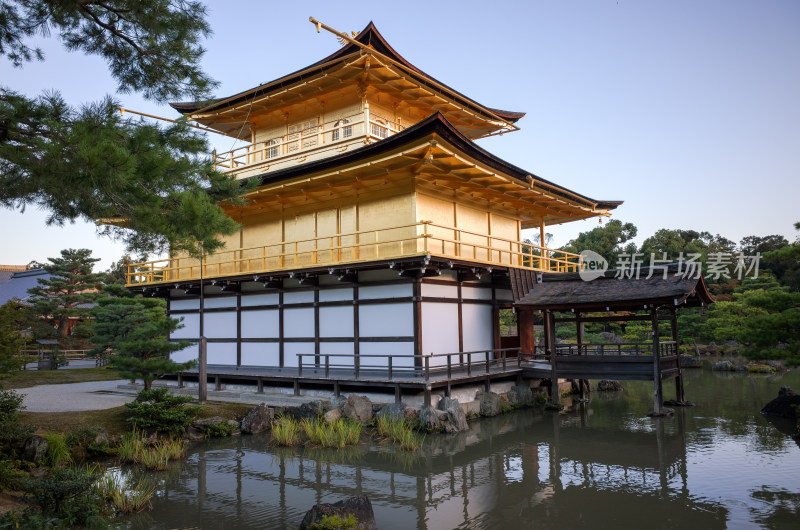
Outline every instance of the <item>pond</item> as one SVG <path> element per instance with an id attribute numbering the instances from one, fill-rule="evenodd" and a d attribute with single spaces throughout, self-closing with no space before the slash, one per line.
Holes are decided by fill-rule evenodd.
<path id="1" fill-rule="evenodd" d="M 295 528 L 311 505 L 361 494 L 370 496 L 380 529 L 518 528 L 621 527 L 697 528 L 796 527 L 800 516 L 800 446 L 758 412 L 786 384 L 800 391 L 800 372 L 769 377 L 694 370 L 686 374 L 686 396 L 698 406 L 677 410 L 674 418 L 652 419 L 645 416 L 651 405 L 652 384 L 626 381 L 621 393 L 593 393 L 589 404 L 571 406 L 559 414 L 532 408 L 470 423 L 470 431 L 457 435 L 431 435 L 419 454 L 402 453 L 377 443 L 339 451 L 270 447 L 268 434 L 214 440 L 193 446 L 187 459 L 168 471 L 150 475 L 160 486 L 151 511 L 127 520 L 130 528 Z"/>

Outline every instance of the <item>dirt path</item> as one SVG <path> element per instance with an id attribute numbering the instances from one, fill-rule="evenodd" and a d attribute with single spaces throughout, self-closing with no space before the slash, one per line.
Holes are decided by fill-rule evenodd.
<path id="1" fill-rule="evenodd" d="M 27 412 L 52 412 L 101 410 L 120 406 L 132 400 L 137 396 L 112 393 L 116 390 L 117 386 L 127 382 L 123 380 L 114 380 L 112 381 L 103 381 L 50 385 L 42 385 L 16 390 L 20 394 L 25 394 L 23 403 Z"/>

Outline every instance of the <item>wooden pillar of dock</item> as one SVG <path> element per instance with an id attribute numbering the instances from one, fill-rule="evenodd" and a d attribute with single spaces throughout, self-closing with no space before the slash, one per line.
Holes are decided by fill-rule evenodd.
<path id="1" fill-rule="evenodd" d="M 544 315 L 545 345 L 546 354 L 549 355 L 551 368 L 551 405 L 558 407 L 560 403 L 560 394 L 558 380 L 555 341 L 555 321 L 554 314 L 549 310 L 545 310 Z"/>
<path id="2" fill-rule="evenodd" d="M 575 312 L 576 322 L 576 332 L 577 352 L 579 356 L 583 355 L 583 342 L 585 326 L 583 321 L 581 312 Z M 586 392 L 588 385 L 588 380 L 584 379 L 578 379 L 580 400 L 586 400 Z"/>
<path id="3" fill-rule="evenodd" d="M 653 307 L 651 311 L 652 329 L 652 343 L 654 391 L 654 404 L 653 415 L 658 416 L 662 414 L 663 398 L 662 389 L 659 345 L 659 332 L 658 327 L 659 321 L 657 308 Z"/>
<path id="4" fill-rule="evenodd" d="M 671 308 L 671 312 L 670 319 L 672 339 L 674 344 L 678 374 L 675 380 L 676 390 L 676 401 L 684 404 L 685 400 L 684 388 L 682 376 L 681 356 L 679 346 L 678 333 L 677 308 Z"/>

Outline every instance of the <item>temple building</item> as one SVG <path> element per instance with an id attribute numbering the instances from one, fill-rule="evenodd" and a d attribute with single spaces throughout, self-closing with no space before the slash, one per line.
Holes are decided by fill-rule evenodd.
<path id="1" fill-rule="evenodd" d="M 534 353 L 531 308 L 516 304 L 520 319 L 520 338 L 500 341 L 499 311 L 515 305 L 511 282 L 514 270 L 547 275 L 579 272 L 581 256 L 526 242 L 522 230 L 535 228 L 542 237 L 549 226 L 608 215 L 622 202 L 593 199 L 496 157 L 475 143 L 478 139 L 514 131 L 524 113 L 490 108 L 445 85 L 402 58 L 371 23 L 331 55 L 293 73 L 232 96 L 202 103 L 175 103 L 172 107 L 195 122 L 248 144 L 213 156 L 217 170 L 259 182 L 246 205 L 228 209 L 242 229 L 225 240 L 225 250 L 206 257 L 201 267 L 198 260 L 174 254 L 165 260 L 131 265 L 128 286 L 168 300 L 169 314 L 183 319 L 183 326 L 171 338 L 192 341 L 208 338 L 208 375 L 258 374 L 259 383 L 286 375 L 331 379 L 346 372 L 377 368 L 393 371 L 464 367 L 476 358 L 489 367 L 506 349 Z M 198 357 L 197 345 L 173 355 L 177 362 Z"/>

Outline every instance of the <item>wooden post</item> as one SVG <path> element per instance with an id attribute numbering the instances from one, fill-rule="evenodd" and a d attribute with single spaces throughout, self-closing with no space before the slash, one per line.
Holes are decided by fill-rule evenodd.
<path id="1" fill-rule="evenodd" d="M 675 344 L 676 361 L 678 370 L 678 374 L 675 381 L 676 387 L 676 400 L 682 404 L 685 400 L 684 387 L 682 377 L 681 355 L 680 352 L 678 338 L 677 309 L 673 308 L 671 310 L 671 320 L 670 318 L 671 325 L 672 339 Z"/>
<path id="2" fill-rule="evenodd" d="M 540 260 L 540 269 L 544 269 L 549 270 L 549 260 L 542 260 L 541 258 L 548 258 L 546 251 L 544 249 L 545 245 L 546 235 L 544 219 L 542 218 L 540 221 L 540 238 L 539 240 L 540 252 L 541 257 Z"/>
<path id="3" fill-rule="evenodd" d="M 520 342 L 520 350 L 521 354 L 535 354 L 535 338 L 533 312 L 530 308 L 518 308 L 517 307 L 517 312 L 518 330 Z"/>
<path id="4" fill-rule="evenodd" d="M 578 355 L 581 356 L 583 352 L 584 323 L 581 319 L 583 313 L 577 312 L 575 313 L 576 321 L 576 334 Z M 586 399 L 586 387 L 588 387 L 588 381 L 583 379 L 578 379 L 580 398 L 582 400 Z"/>
<path id="5" fill-rule="evenodd" d="M 555 324 L 553 312 L 547 310 L 544 314 L 546 349 L 550 356 L 551 370 L 551 403 L 557 407 L 560 403 L 560 394 L 558 381 L 555 340 L 555 332 L 554 328 Z"/>
<path id="6" fill-rule="evenodd" d="M 654 387 L 654 415 L 660 415 L 662 407 L 663 401 L 661 379 L 661 373 L 659 349 L 659 335 L 658 326 L 659 322 L 657 309 L 655 307 L 651 310 L 652 328 L 653 359 Z"/>

